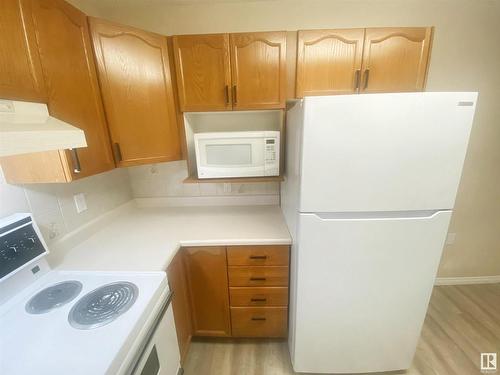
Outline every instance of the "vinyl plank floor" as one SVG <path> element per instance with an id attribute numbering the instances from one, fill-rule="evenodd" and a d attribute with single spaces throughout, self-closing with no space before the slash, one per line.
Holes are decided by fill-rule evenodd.
<path id="1" fill-rule="evenodd" d="M 481 285 L 453 286 L 435 286 L 416 352 L 411 368 L 406 371 L 392 372 L 386 374 L 425 375 L 469 375 L 480 374 L 480 352 L 498 352 L 500 357 L 500 284 L 483 284 Z M 288 375 L 295 374 L 291 365 L 286 340 L 259 340 L 243 339 L 239 340 L 221 339 L 196 339 L 192 343 L 184 365 L 185 375 Z"/>

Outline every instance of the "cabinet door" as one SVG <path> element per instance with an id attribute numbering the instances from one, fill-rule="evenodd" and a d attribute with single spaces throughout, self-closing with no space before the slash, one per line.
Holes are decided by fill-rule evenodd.
<path id="1" fill-rule="evenodd" d="M 52 115 L 84 130 L 88 147 L 66 152 L 66 158 L 70 160 L 72 179 L 94 175 L 114 168 L 114 162 L 98 84 L 86 15 L 74 7 L 62 0 L 37 0 L 31 2 L 31 13 L 35 27 L 38 46 L 47 88 L 49 110 Z"/>
<path id="2" fill-rule="evenodd" d="M 180 159 L 180 144 L 173 98 L 166 37 L 127 26 L 115 24 L 102 20 L 91 18 L 90 25 L 96 57 L 101 88 L 116 159 L 119 167 L 175 160 Z"/>
<path id="3" fill-rule="evenodd" d="M 21 0 L 0 0 L 0 98 L 5 99 L 9 99 L 33 101 L 46 101 L 46 97 L 43 79 L 36 43 L 33 27 L 28 15 L 25 14 Z"/>
<path id="4" fill-rule="evenodd" d="M 231 336 L 230 321 L 226 252 L 225 247 L 190 247 L 184 249 L 185 253 L 185 262 L 191 302 L 194 335 L 201 336 Z"/>
<path id="5" fill-rule="evenodd" d="M 232 80 L 232 100 L 234 109 L 251 109 L 284 108 L 285 104 L 286 76 L 286 32 L 261 32 L 257 33 L 239 33 L 230 35 L 231 66 Z"/>
<path id="6" fill-rule="evenodd" d="M 192 334 L 191 316 L 190 303 L 186 275 L 183 260 L 183 252 L 179 251 L 170 264 L 167 271 L 167 275 L 170 288 L 173 293 L 172 301 L 172 305 L 175 322 L 177 337 L 182 364 L 188 351 Z"/>
<path id="7" fill-rule="evenodd" d="M 426 78 L 432 34 L 432 27 L 427 28 L 380 28 L 366 29 L 363 58 L 361 92 L 393 92 L 420 91 L 424 89 Z"/>
<path id="8" fill-rule="evenodd" d="M 298 98 L 314 95 L 348 94 L 358 92 L 363 48 L 364 29 L 347 29 L 343 30 L 307 30 L 298 32 L 296 93 Z"/>
<path id="9" fill-rule="evenodd" d="M 229 57 L 229 34 L 213 34 L 211 35 L 185 35 L 173 37 L 173 44 L 180 105 L 182 111 L 202 111 L 231 109 L 230 90 L 231 81 Z"/>

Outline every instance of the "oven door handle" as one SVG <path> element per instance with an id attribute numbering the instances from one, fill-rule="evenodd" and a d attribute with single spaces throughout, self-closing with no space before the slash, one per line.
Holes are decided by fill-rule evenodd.
<path id="1" fill-rule="evenodd" d="M 171 303 L 174 293 L 173 291 L 169 291 L 169 293 L 165 299 L 160 309 L 151 326 L 148 330 L 143 341 L 136 352 L 131 362 L 131 365 L 126 373 L 128 375 L 133 374 L 139 364 L 140 360 L 144 354 L 146 349 L 151 341 L 153 335 L 166 311 L 169 307 Z"/>

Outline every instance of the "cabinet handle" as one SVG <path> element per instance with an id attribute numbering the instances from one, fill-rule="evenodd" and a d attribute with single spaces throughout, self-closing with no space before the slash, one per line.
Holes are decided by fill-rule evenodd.
<path id="1" fill-rule="evenodd" d="M 119 143 L 115 142 L 113 145 L 115 157 L 116 161 L 122 161 L 122 156 L 121 149 Z"/>
<path id="2" fill-rule="evenodd" d="M 251 298 L 251 302 L 267 302 L 267 298 Z"/>
<path id="3" fill-rule="evenodd" d="M 364 85 L 363 89 L 366 90 L 368 86 L 369 79 L 369 75 L 370 71 L 369 69 L 366 69 L 364 73 Z"/>
<path id="4" fill-rule="evenodd" d="M 250 277 L 250 281 L 265 281 L 266 279 L 266 277 Z"/>
<path id="5" fill-rule="evenodd" d="M 357 91 L 359 90 L 360 80 L 360 73 L 361 73 L 360 69 L 357 69 L 355 72 L 355 91 Z"/>
<path id="6" fill-rule="evenodd" d="M 252 255 L 248 257 L 251 259 L 267 259 L 267 255 Z"/>
<path id="7" fill-rule="evenodd" d="M 77 174 L 81 173 L 81 166 L 77 150 L 76 148 L 72 148 L 70 149 L 71 153 L 73 166 L 73 171 L 76 175 Z"/>
<path id="8" fill-rule="evenodd" d="M 225 85 L 224 94 L 225 100 L 225 104 L 228 105 L 229 105 L 229 86 L 227 85 Z"/>
<path id="9" fill-rule="evenodd" d="M 252 317 L 251 320 L 256 321 L 264 321 L 267 319 L 264 317 Z"/>
<path id="10" fill-rule="evenodd" d="M 238 86 L 234 85 L 232 87 L 232 95 L 233 103 L 236 104 L 237 104 L 237 87 Z"/>

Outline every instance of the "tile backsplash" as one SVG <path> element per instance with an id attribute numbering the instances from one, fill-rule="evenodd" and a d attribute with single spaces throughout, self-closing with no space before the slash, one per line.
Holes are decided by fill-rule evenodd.
<path id="1" fill-rule="evenodd" d="M 133 197 L 137 198 L 156 197 L 192 197 L 215 196 L 223 196 L 279 195 L 279 182 L 259 183 L 185 183 L 181 182 L 188 176 L 186 161 L 176 161 L 172 162 L 132 167 L 128 168 Z"/>
<path id="2" fill-rule="evenodd" d="M 233 199 L 238 196 L 245 197 L 245 202 L 252 202 L 260 197 L 279 197 L 279 183 L 199 183 L 186 184 L 182 182 L 187 176 L 187 166 L 186 161 L 172 162 L 117 169 L 70 183 L 66 184 L 43 184 L 13 185 L 6 183 L 0 167 L 0 218 L 16 212 L 32 212 L 47 242 L 51 242 L 78 228 L 104 213 L 113 209 L 134 198 L 176 198 L 217 197 L 222 198 L 227 195 Z M 72 196 L 83 192 L 87 205 L 87 210 L 78 213 Z"/>
<path id="3" fill-rule="evenodd" d="M 132 199 L 132 195 L 127 171 L 123 169 L 118 169 L 66 184 L 45 184 L 11 185 L 6 182 L 0 168 L 0 218 L 16 212 L 32 212 L 47 242 L 51 242 L 59 238 L 63 235 L 74 230 L 102 214 Z M 73 195 L 83 192 L 87 205 L 87 210 L 77 213 Z"/>

